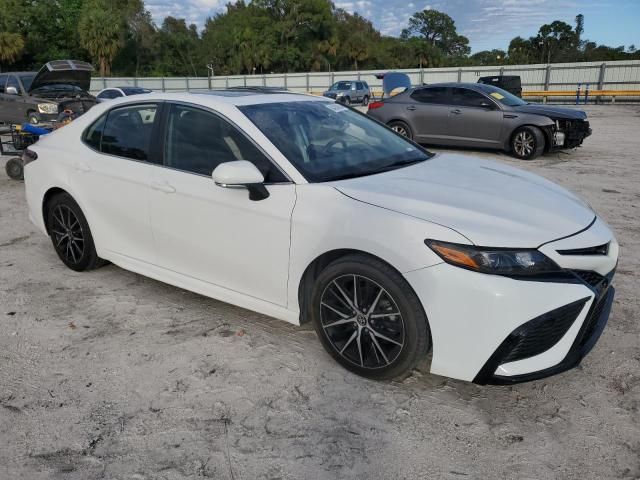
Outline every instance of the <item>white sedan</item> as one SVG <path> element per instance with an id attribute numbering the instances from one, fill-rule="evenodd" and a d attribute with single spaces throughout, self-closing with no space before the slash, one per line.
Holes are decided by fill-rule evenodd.
<path id="1" fill-rule="evenodd" d="M 109 87 L 102 90 L 96 94 L 96 98 L 99 103 L 127 96 L 137 95 L 150 93 L 153 91 L 148 89 L 140 87 L 130 86 L 124 86 L 120 87 Z"/>
<path id="2" fill-rule="evenodd" d="M 618 244 L 607 224 L 580 198 L 541 177 L 497 163 L 457 154 L 432 154 L 365 115 L 321 97 L 248 89 L 192 93 L 154 93 L 100 104 L 69 125 L 43 137 L 24 154 L 27 198 L 31 220 L 49 236 L 61 261 L 75 271 L 91 270 L 109 261 L 121 267 L 164 282 L 296 324 L 311 320 L 325 349 L 344 367 L 369 378 L 382 379 L 405 376 L 432 349 L 431 372 L 478 383 L 512 383 L 545 377 L 576 366 L 596 342 L 607 321 L 614 293 L 611 282 L 618 255 Z"/>

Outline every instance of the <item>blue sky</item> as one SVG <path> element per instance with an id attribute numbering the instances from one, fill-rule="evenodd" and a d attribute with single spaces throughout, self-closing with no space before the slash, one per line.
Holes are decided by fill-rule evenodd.
<path id="1" fill-rule="evenodd" d="M 635 44 L 640 49 L 640 0 L 410 0 L 406 1 L 390 0 L 334 0 L 335 5 L 351 12 L 357 12 L 371 20 L 379 30 L 388 35 L 398 35 L 413 12 L 428 8 L 433 8 L 448 13 L 455 21 L 459 32 L 467 36 L 474 52 L 487 49 L 498 48 L 506 49 L 511 38 L 518 35 L 527 37 L 535 34 L 540 25 L 558 19 L 573 25 L 575 16 L 579 13 L 585 15 L 585 37 L 596 42 L 614 46 Z M 146 0 L 146 4 L 156 22 L 160 23 L 165 16 L 172 15 L 202 27 L 207 17 L 223 10 L 227 0 Z"/>

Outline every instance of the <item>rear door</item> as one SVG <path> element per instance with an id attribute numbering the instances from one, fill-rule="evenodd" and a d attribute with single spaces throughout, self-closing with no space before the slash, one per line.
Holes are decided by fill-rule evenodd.
<path id="1" fill-rule="evenodd" d="M 158 160 L 159 150 L 156 131 L 161 103 L 142 103 L 132 105 L 128 104 L 114 108 L 94 122 L 84 133 L 83 140 L 85 147 L 79 159 L 72 164 L 72 185 L 79 198 L 83 201 L 82 207 L 88 219 L 97 244 L 100 248 L 124 257 L 148 263 L 155 263 L 155 251 L 149 219 L 149 180 Z"/>
<path id="2" fill-rule="evenodd" d="M 445 87 L 438 87 L 434 86 L 415 89 L 410 96 L 410 100 L 406 105 L 406 115 L 414 134 L 414 138 L 417 142 L 433 144 L 447 144 L 449 139 L 448 124 L 448 119 L 450 110 L 449 99 L 449 88 Z"/>
<path id="3" fill-rule="evenodd" d="M 451 104 L 448 128 L 451 139 L 451 144 L 455 145 L 475 147 L 486 147 L 490 148 L 501 147 L 500 139 L 503 120 L 503 113 L 498 104 L 479 92 L 467 88 L 453 87 L 451 91 Z"/>

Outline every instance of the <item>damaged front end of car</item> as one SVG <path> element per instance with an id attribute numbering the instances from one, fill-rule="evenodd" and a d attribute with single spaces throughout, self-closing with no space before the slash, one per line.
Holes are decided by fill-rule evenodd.
<path id="1" fill-rule="evenodd" d="M 591 135 L 592 130 L 588 121 L 581 119 L 552 118 L 553 123 L 542 128 L 545 134 L 547 141 L 547 151 L 555 151 L 565 149 L 570 149 L 579 147 L 583 143 L 584 139 Z"/>

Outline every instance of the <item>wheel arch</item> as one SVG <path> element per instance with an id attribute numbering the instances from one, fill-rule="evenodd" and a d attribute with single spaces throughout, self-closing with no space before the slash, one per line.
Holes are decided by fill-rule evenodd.
<path id="1" fill-rule="evenodd" d="M 378 256 L 362 250 L 351 248 L 340 248 L 327 251 L 318 256 L 308 264 L 303 273 L 298 284 L 298 302 L 300 310 L 300 324 L 307 323 L 310 319 L 306 312 L 314 281 L 328 265 L 341 258 L 351 255 L 363 255 L 384 263 L 402 276 L 402 273 L 390 263 L 384 259 Z"/>
<path id="2" fill-rule="evenodd" d="M 48 235 L 50 235 L 48 222 L 47 221 L 47 215 L 48 205 L 53 198 L 58 195 L 63 194 L 67 194 L 73 197 L 68 191 L 62 188 L 58 187 L 50 187 L 45 193 L 43 197 L 41 208 L 41 212 L 45 228 Z"/>

